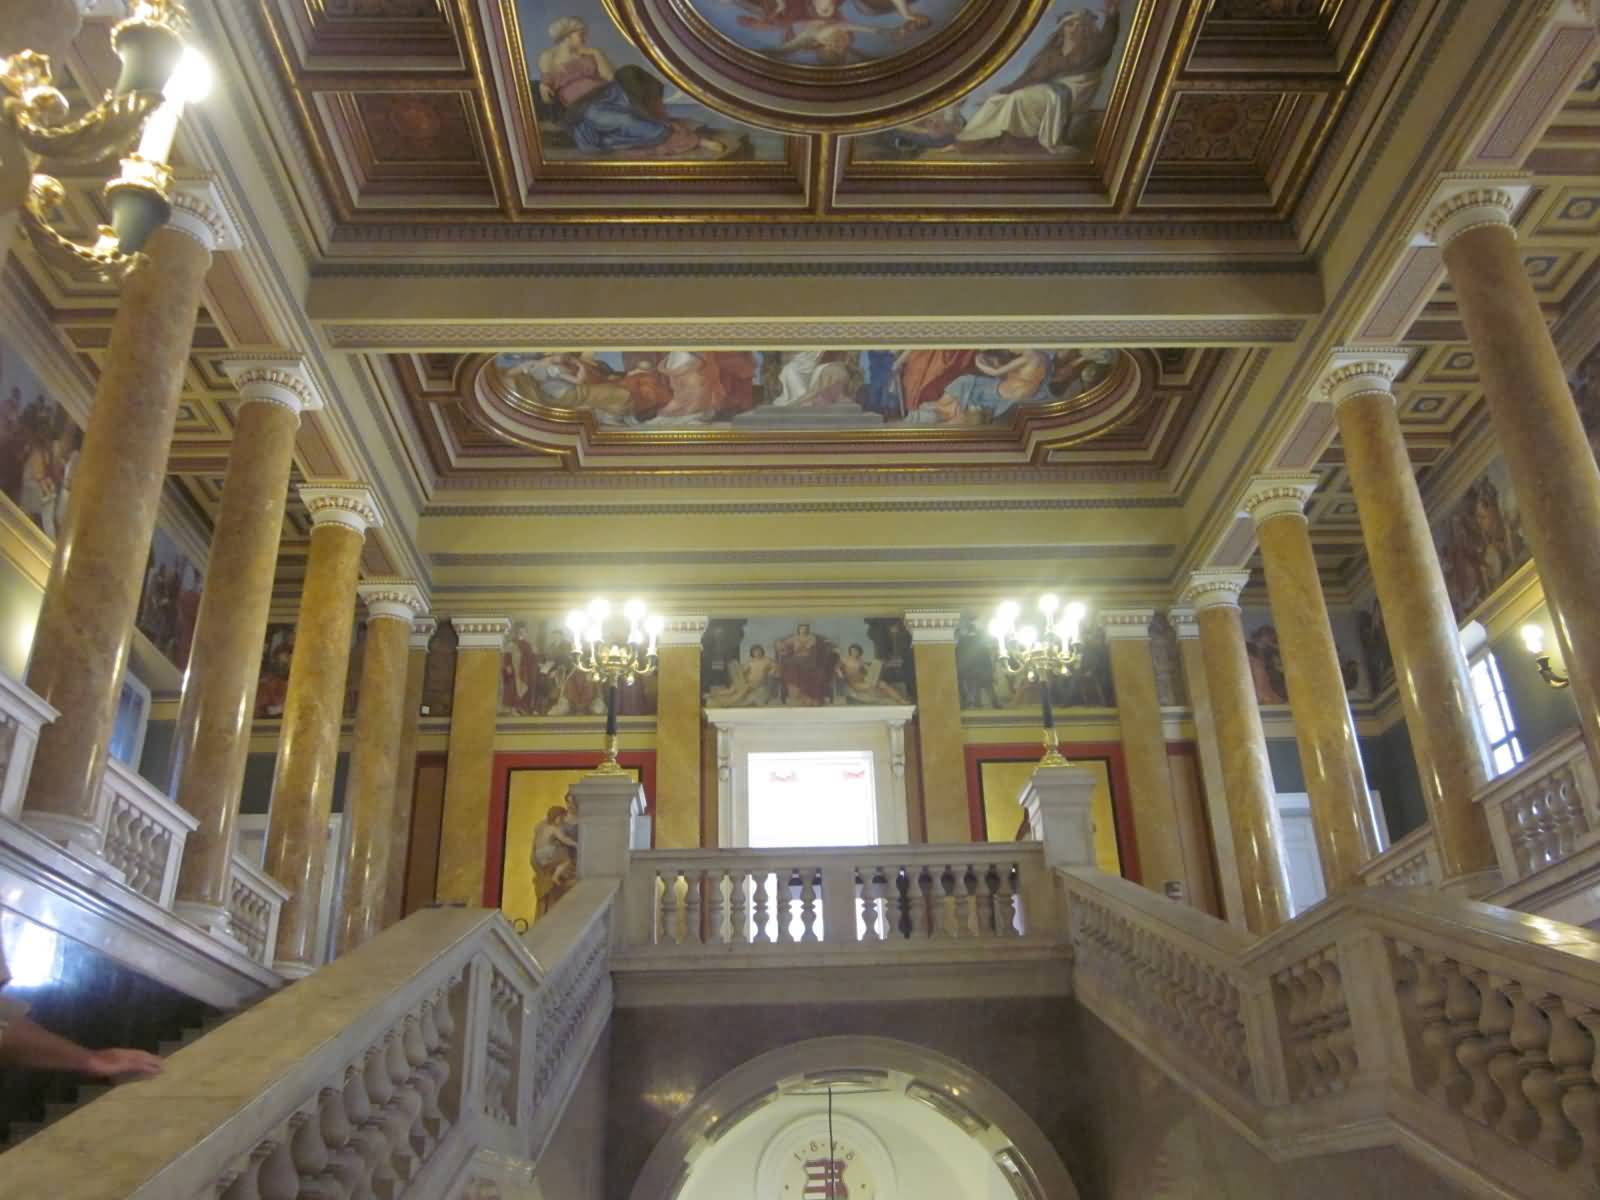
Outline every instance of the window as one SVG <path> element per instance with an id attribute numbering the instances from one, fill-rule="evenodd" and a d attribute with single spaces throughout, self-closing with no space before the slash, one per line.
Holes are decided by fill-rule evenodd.
<path id="1" fill-rule="evenodd" d="M 874 845 L 878 839 L 873 754 L 869 751 L 750 753 L 749 758 L 749 845 L 754 848 Z"/>
<path id="2" fill-rule="evenodd" d="M 1524 756 L 1500 671 L 1494 653 L 1486 653 L 1470 666 L 1470 675 L 1474 697 L 1490 746 L 1492 769 L 1495 776 L 1506 773 L 1522 762 Z"/>

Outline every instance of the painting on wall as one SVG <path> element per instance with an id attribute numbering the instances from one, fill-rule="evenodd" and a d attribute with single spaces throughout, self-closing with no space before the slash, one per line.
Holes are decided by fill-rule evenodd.
<path id="1" fill-rule="evenodd" d="M 571 635 L 560 621 L 529 617 L 514 619 L 501 660 L 499 713 L 512 716 L 604 716 L 606 709 L 606 699 L 603 686 L 576 668 Z M 618 689 L 618 713 L 627 717 L 656 714 L 657 681 L 651 674 Z"/>
<path id="2" fill-rule="evenodd" d="M 782 135 L 739 124 L 696 102 L 657 73 L 599 5 L 576 5 L 559 0 L 517 0 L 517 13 L 543 156 L 549 160 L 721 161 L 734 160 L 784 162 L 786 147 Z"/>
<path id="3" fill-rule="evenodd" d="M 1123 20 L 1122 0 L 1057 0 L 1008 63 L 956 103 L 904 125 L 863 137 L 852 149 L 856 160 L 913 160 L 958 162 L 962 160 L 1086 160 L 1091 157 L 1114 80 L 1126 48 L 1128 23 Z"/>
<path id="4" fill-rule="evenodd" d="M 295 625 L 288 623 L 272 623 L 267 628 L 253 714 L 258 719 L 281 719 L 287 692 L 289 670 L 295 642 Z"/>
<path id="5" fill-rule="evenodd" d="M 986 632 L 987 617 L 983 620 L 972 614 L 962 614 L 956 633 L 956 654 L 958 683 L 962 709 L 984 709 L 1037 708 L 1041 705 L 1040 685 L 1007 673 L 998 660 L 995 642 Z M 1116 703 L 1105 636 L 1091 612 L 1082 633 L 1085 670 L 1069 679 L 1051 680 L 1051 700 L 1054 707 L 1114 707 Z"/>
<path id="6" fill-rule="evenodd" d="M 980 762 L 978 775 L 985 841 L 993 842 L 1027 840 L 1031 833 L 1019 798 L 1039 765 L 1035 758 L 1025 760 L 987 759 Z M 1090 768 L 1095 774 L 1095 784 L 1091 799 L 1096 863 L 1099 869 L 1115 875 L 1123 873 L 1109 762 L 1103 758 L 1086 758 L 1074 755 L 1073 765 Z"/>
<path id="7" fill-rule="evenodd" d="M 702 694 L 706 707 L 816 707 L 828 705 L 907 705 L 915 702 L 915 677 L 910 635 L 901 617 L 899 618 L 720 618 L 709 621 L 702 643 Z"/>
<path id="8" fill-rule="evenodd" d="M 1596 459 L 1600 462 L 1600 344 L 1581 361 L 1576 370 L 1572 372 L 1569 381 L 1585 432 Z"/>
<path id="9" fill-rule="evenodd" d="M 1503 460 L 1496 459 L 1450 506 L 1434 516 L 1430 524 L 1452 607 L 1458 623 L 1467 620 L 1468 615 L 1528 560 L 1530 552 L 1522 533 L 1521 516 Z"/>
<path id="10" fill-rule="evenodd" d="M 1150 647 L 1156 680 L 1158 702 L 1165 707 L 1180 707 L 1189 705 L 1188 689 L 1183 672 L 1177 632 L 1166 613 L 1156 612 L 1150 627 L 1151 640 Z"/>
<path id="11" fill-rule="evenodd" d="M 202 586 L 202 573 L 166 532 L 157 527 L 150 549 L 137 614 L 136 626 L 166 658 L 181 671 L 186 669 L 193 640 Z"/>
<path id="12" fill-rule="evenodd" d="M 836 67 L 884 60 L 908 52 L 942 31 L 974 0 L 688 0 L 689 8 L 732 43 L 772 62 L 821 67 Z"/>
<path id="13" fill-rule="evenodd" d="M 1279 635 L 1269 609 L 1246 609 L 1242 614 L 1246 648 L 1258 703 L 1263 706 L 1286 705 L 1289 700 Z M 1367 699 L 1372 695 L 1371 678 L 1364 642 L 1358 632 L 1357 614 L 1340 611 L 1329 616 L 1344 685 L 1348 699 Z"/>
<path id="14" fill-rule="evenodd" d="M 1377 698 L 1396 682 L 1395 667 L 1380 606 L 1375 597 L 1365 605 L 1357 608 L 1355 614 L 1358 634 L 1365 657 L 1372 695 Z"/>
<path id="15" fill-rule="evenodd" d="M 1008 420 L 1019 408 L 1073 400 L 1109 378 L 1123 352 L 1104 348 L 962 349 L 746 351 L 687 350 L 502 353 L 495 361 L 503 382 L 518 398 L 548 407 L 590 412 L 600 424 L 614 427 L 656 429 L 711 425 L 779 429 L 845 419 L 852 424 L 935 428 L 985 425 Z"/>
<path id="16" fill-rule="evenodd" d="M 10 345 L 0 341 L 0 490 L 49 537 L 55 538 L 63 522 L 73 473 L 82 443 L 82 433 L 67 411 L 46 393 L 46 389 L 26 361 Z"/>

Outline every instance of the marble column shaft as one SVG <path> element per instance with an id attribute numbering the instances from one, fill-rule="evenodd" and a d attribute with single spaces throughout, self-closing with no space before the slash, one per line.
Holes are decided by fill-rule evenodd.
<path id="1" fill-rule="evenodd" d="M 1241 572 L 1196 572 L 1186 595 L 1195 608 L 1208 692 L 1212 707 L 1247 929 L 1257 934 L 1267 934 L 1290 918 L 1291 908 L 1287 875 L 1279 841 L 1275 790 L 1236 597 L 1249 577 Z"/>
<path id="2" fill-rule="evenodd" d="M 1191 610 L 1173 610 L 1170 617 L 1178 636 L 1180 654 L 1195 727 L 1198 755 L 1205 794 L 1206 817 L 1214 852 L 1214 862 L 1223 917 L 1235 926 L 1245 928 L 1244 903 L 1223 777 L 1220 748 L 1195 615 Z"/>
<path id="3" fill-rule="evenodd" d="M 1135 837 L 1144 885 L 1161 895 L 1168 880 L 1184 883 L 1186 894 L 1192 892 L 1172 785 L 1149 632 L 1154 610 L 1125 610 L 1100 613 L 1106 635 L 1129 786 Z"/>
<path id="4" fill-rule="evenodd" d="M 1245 493 L 1245 510 L 1255 520 L 1269 599 L 1283 660 L 1286 683 L 1324 881 L 1329 895 L 1363 885 L 1359 869 L 1378 853 L 1380 845 L 1371 798 L 1303 506 L 1317 484 L 1314 476 L 1269 473 L 1255 478 Z"/>
<path id="5" fill-rule="evenodd" d="M 340 954 L 355 948 L 382 929 L 389 875 L 389 859 L 395 836 L 396 775 L 405 714 L 407 661 L 413 620 L 427 607 L 420 588 L 415 583 L 386 581 L 365 583 L 357 590 L 368 606 L 368 614 L 344 812 L 350 828 L 348 857 L 343 882 L 338 944 Z"/>
<path id="6" fill-rule="evenodd" d="M 1482 808 L 1474 800 L 1488 782 L 1486 744 L 1471 688 L 1456 622 L 1427 516 L 1400 428 L 1395 401 L 1389 386 L 1394 367 L 1381 362 L 1356 362 L 1332 372 L 1324 384 L 1336 417 L 1410 740 L 1444 876 L 1450 878 L 1492 868 L 1495 856 Z"/>
<path id="7" fill-rule="evenodd" d="M 149 550 L 153 538 L 169 452 L 204 279 L 215 243 L 187 224 L 174 223 L 154 232 L 146 246 L 146 260 L 124 280 L 37 624 L 26 683 L 62 715 L 41 732 L 25 804 L 34 824 L 55 840 L 98 852 L 101 840 L 94 819 Z"/>
<path id="8" fill-rule="evenodd" d="M 488 820 L 500 683 L 501 655 L 510 620 L 503 618 L 451 618 L 458 638 L 436 890 L 436 900 L 477 906 L 483 903 Z"/>
<path id="9" fill-rule="evenodd" d="M 921 782 L 927 841 L 931 844 L 963 843 L 972 841 L 972 821 L 967 790 L 960 694 L 955 655 L 955 633 L 961 614 L 954 612 L 915 612 L 906 614 L 905 620 L 912 637 L 917 692 L 916 699 Z"/>
<path id="10" fill-rule="evenodd" d="M 277 969 L 292 975 L 304 974 L 317 965 L 317 925 L 351 647 L 360 559 L 366 529 L 379 521 L 368 490 L 359 487 L 301 488 L 314 522 L 286 694 L 273 788 L 265 862 L 266 871 L 292 893 L 281 913 L 276 951 Z"/>
<path id="11" fill-rule="evenodd" d="M 403 918 L 414 799 L 419 722 L 429 642 L 436 628 L 436 621 L 423 616 L 412 623 L 406 674 L 403 720 L 396 765 L 394 812 L 382 924 L 386 927 Z"/>
<path id="12" fill-rule="evenodd" d="M 1499 451 L 1503 455 L 1550 613 L 1591 760 L 1600 768 L 1600 528 L 1600 475 L 1558 354 L 1523 262 L 1510 221 L 1515 206 L 1511 196 L 1500 189 L 1475 189 L 1449 199 L 1430 214 L 1426 231 L 1438 242 L 1475 357 Z"/>
<path id="13" fill-rule="evenodd" d="M 200 822 L 186 840 L 177 891 L 178 910 L 200 926 L 226 932 L 235 830 L 249 747 L 249 738 L 300 411 L 320 404 L 305 372 L 291 364 L 240 363 L 228 370 L 242 392 L 178 714 L 173 763 L 174 798 Z"/>
<path id="14" fill-rule="evenodd" d="M 657 678 L 657 748 L 654 835 L 657 848 L 698 848 L 702 841 L 701 819 L 702 757 L 701 641 L 707 622 L 705 617 L 669 618 L 659 640 Z"/>

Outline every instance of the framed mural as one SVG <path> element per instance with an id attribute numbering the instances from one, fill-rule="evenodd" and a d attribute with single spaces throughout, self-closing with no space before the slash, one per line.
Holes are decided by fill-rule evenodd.
<path id="1" fill-rule="evenodd" d="M 688 0 L 688 9 L 735 46 L 774 63 L 819 67 L 835 67 L 880 61 L 906 53 L 944 30 L 975 0 Z"/>
<path id="2" fill-rule="evenodd" d="M 49 537 L 54 539 L 63 521 L 73 473 L 81 447 L 82 432 L 65 409 L 47 394 L 45 387 L 17 350 L 0 340 L 0 491 Z"/>
<path id="3" fill-rule="evenodd" d="M 1472 612 L 1529 559 L 1531 553 L 1522 533 L 1520 510 L 1510 484 L 1506 463 L 1497 458 L 1448 506 L 1433 516 L 1430 523 L 1452 608 L 1459 623 L 1464 623 Z"/>
<path id="4" fill-rule="evenodd" d="M 576 669 L 571 633 L 560 620 L 528 617 L 514 619 L 502 654 L 499 714 L 509 716 L 604 716 L 607 710 L 604 690 L 597 681 Z M 653 716 L 657 708 L 657 678 L 650 674 L 618 689 L 618 714 L 624 716 Z"/>
<path id="5" fill-rule="evenodd" d="M 136 626 L 180 672 L 186 669 L 193 641 L 203 579 L 202 572 L 163 529 L 158 527 L 152 540 L 137 613 Z"/>
<path id="6" fill-rule="evenodd" d="M 901 617 L 721 618 L 711 619 L 702 640 L 702 695 L 707 708 L 812 707 L 831 705 L 905 705 L 915 703 L 915 676 L 910 634 Z"/>
<path id="7" fill-rule="evenodd" d="M 968 746 L 966 753 L 973 840 L 992 842 L 1011 842 L 1026 838 L 1025 813 L 1018 799 L 1039 763 L 1039 750 L 1033 746 Z M 1139 873 L 1130 813 L 1126 810 L 1127 782 L 1121 747 L 1117 744 L 1089 744 L 1062 747 L 1073 765 L 1087 767 L 1097 772 L 1092 802 L 1096 864 L 1102 870 L 1137 880 Z"/>
<path id="8" fill-rule="evenodd" d="M 956 663 L 961 706 L 964 710 L 985 709 L 1028 709 L 1037 711 L 1040 705 L 1040 685 L 1006 673 L 997 662 L 995 640 L 984 631 L 988 619 L 964 612 L 959 621 L 956 634 Z M 1052 705 L 1059 709 L 1075 707 L 1114 707 L 1116 702 L 1106 638 L 1091 613 L 1082 633 L 1085 670 L 1073 678 L 1050 680 Z"/>
<path id="9" fill-rule="evenodd" d="M 1245 609 L 1241 616 L 1252 679 L 1259 704 L 1263 706 L 1285 705 L 1290 702 L 1278 632 L 1269 609 Z M 1351 699 L 1369 699 L 1374 695 L 1367 642 L 1359 632 L 1360 618 L 1356 612 L 1339 611 L 1329 616 L 1347 696 Z"/>

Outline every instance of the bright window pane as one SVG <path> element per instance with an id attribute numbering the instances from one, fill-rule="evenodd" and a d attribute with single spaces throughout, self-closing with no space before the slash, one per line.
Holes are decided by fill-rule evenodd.
<path id="1" fill-rule="evenodd" d="M 1492 767 L 1496 776 L 1509 771 L 1524 759 L 1503 679 L 1493 654 L 1487 654 L 1471 665 L 1470 672 L 1475 702 L 1490 745 Z"/>
<path id="2" fill-rule="evenodd" d="M 749 784 L 749 843 L 752 848 L 876 845 L 878 838 L 872 752 L 868 751 L 837 752 L 751 753 L 748 758 Z"/>
<path id="3" fill-rule="evenodd" d="M 1502 741 L 1506 736 L 1506 729 L 1498 705 L 1491 702 L 1481 706 L 1480 710 L 1487 735 L 1492 745 Z"/>

